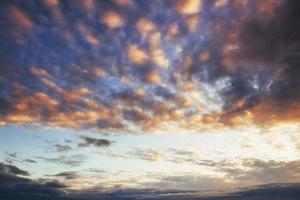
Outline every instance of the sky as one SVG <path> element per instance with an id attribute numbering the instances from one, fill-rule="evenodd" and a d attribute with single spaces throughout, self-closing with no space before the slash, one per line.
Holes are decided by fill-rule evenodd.
<path id="1" fill-rule="evenodd" d="M 181 191 L 180 195 L 193 198 L 195 194 L 188 191 L 212 191 L 266 185 L 263 191 L 286 191 L 300 182 L 300 53 L 300 2 L 293 0 L 112 0 L 60 0 L 1 0 L 0 5 L 0 177 L 0 191 L 8 191 L 2 197 L 8 198 L 15 190 L 8 190 L 8 184 L 17 191 L 43 191 L 53 195 L 79 194 L 78 198 L 85 194 L 105 195 L 108 191 L 112 195 L 128 191 L 121 194 L 131 198 L 137 190 L 143 198 L 152 192 L 159 196 L 161 191 Z M 236 192 L 240 195 L 257 192 L 257 188 L 250 191 Z"/>

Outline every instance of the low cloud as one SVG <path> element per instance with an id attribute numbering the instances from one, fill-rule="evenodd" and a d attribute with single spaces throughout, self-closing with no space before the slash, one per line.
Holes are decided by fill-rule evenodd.
<path id="1" fill-rule="evenodd" d="M 0 163 L 0 171 L 2 175 L 18 176 L 20 175 L 25 176 L 29 176 L 29 173 L 26 171 L 22 170 L 17 167 L 16 166 L 3 163 Z"/>
<path id="2" fill-rule="evenodd" d="M 237 200 L 246 198 L 252 200 L 263 199 L 268 200 L 274 199 L 274 196 L 287 200 L 295 200 L 300 194 L 300 188 L 299 184 L 284 184 L 280 183 L 275 184 L 261 185 L 253 187 L 224 189 L 224 186 L 230 186 L 230 183 L 226 183 L 220 179 L 209 177 L 183 175 L 179 176 L 157 176 L 161 177 L 161 181 L 157 183 L 144 183 L 155 188 L 159 187 L 159 189 L 123 189 L 113 188 L 109 192 L 90 189 L 86 190 L 69 190 L 67 186 L 56 180 L 49 180 L 43 179 L 35 180 L 18 176 L 29 175 L 28 173 L 18 167 L 1 163 L 0 166 L 0 186 L 1 198 L 14 200 L 21 199 L 29 199 L 48 200 L 54 198 L 60 200 L 72 199 L 73 200 L 100 199 L 114 200 L 118 199 L 120 200 L 131 199 L 135 200 L 142 199 L 153 199 L 176 200 L 185 199 L 190 200 L 206 198 L 213 200 L 223 198 L 233 200 Z M 54 177 L 62 177 L 72 181 L 74 177 L 77 173 L 73 171 L 67 171 L 54 175 Z M 169 190 L 168 187 L 175 185 L 179 186 L 182 190 Z M 223 188 L 222 190 L 205 190 L 217 186 Z M 255 165 L 261 165 L 256 163 Z"/>

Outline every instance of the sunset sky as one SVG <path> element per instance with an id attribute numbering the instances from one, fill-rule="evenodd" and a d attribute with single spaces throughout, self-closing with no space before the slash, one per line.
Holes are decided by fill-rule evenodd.
<path id="1" fill-rule="evenodd" d="M 279 183 L 300 183 L 300 1 L 286 0 L 143 0 L 136 1 L 126 0 L 97 1 L 89 0 L 48 0 L 42 1 L 0 0 L 0 176 L 15 185 L 29 179 L 37 184 L 55 183 L 61 184 L 64 191 L 91 191 L 104 192 L 124 189 L 145 190 L 149 189 L 170 190 L 214 190 Z M 0 192 L 5 181 L 0 182 Z"/>

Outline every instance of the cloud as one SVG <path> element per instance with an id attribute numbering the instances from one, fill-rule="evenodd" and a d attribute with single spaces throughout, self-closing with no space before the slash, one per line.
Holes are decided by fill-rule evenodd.
<path id="1" fill-rule="evenodd" d="M 217 172 L 225 173 L 224 178 L 229 180 L 233 183 L 246 186 L 252 185 L 256 185 L 270 183 L 279 183 L 277 182 L 286 183 L 295 183 L 299 182 L 300 178 L 300 174 L 298 172 L 300 165 L 299 160 L 291 161 L 262 160 L 251 158 L 247 158 L 240 161 L 230 161 L 226 160 L 218 161 L 201 161 L 197 164 L 206 166 L 211 167 Z"/>
<path id="2" fill-rule="evenodd" d="M 191 132 L 203 132 L 249 125 L 264 127 L 276 125 L 278 123 L 299 121 L 298 68 L 298 33 L 295 29 L 299 16 L 297 11 L 300 4 L 290 1 L 276 1 L 272 4 L 268 1 L 184 1 L 164 2 L 153 4 L 136 2 L 126 3 L 118 1 L 108 2 L 68 3 L 46 2 L 40 5 L 30 2 L 28 7 L 16 2 L 5 2 L 1 8 L 5 23 L 1 24 L 2 31 L 0 38 L 9 42 L 0 44 L 1 49 L 0 56 L 2 71 L 1 76 L 0 125 L 11 124 L 65 128 L 77 130 L 95 130 L 101 132 L 117 132 L 132 133 L 185 130 Z M 141 118 L 133 117 L 132 113 L 140 113 Z M 159 86 L 166 91 L 158 91 Z M 141 119 L 147 115 L 147 121 Z M 136 91 L 144 91 L 137 95 Z"/>
<path id="3" fill-rule="evenodd" d="M 73 148 L 71 146 L 67 145 L 56 144 L 54 145 L 58 153 L 59 152 L 64 152 L 69 151 Z"/>
<path id="4" fill-rule="evenodd" d="M 1 198 L 8 199 L 33 199 L 46 200 L 55 198 L 59 200 L 72 199 L 76 200 L 95 199 L 142 199 L 140 198 L 147 199 L 197 199 L 202 198 L 217 199 L 224 198 L 233 200 L 246 198 L 251 200 L 262 199 L 274 199 L 274 195 L 283 199 L 292 200 L 297 198 L 300 193 L 299 184 L 287 184 L 279 183 L 275 184 L 259 185 L 254 187 L 238 188 L 227 190 L 203 190 L 211 185 L 215 186 L 216 185 L 225 184 L 220 180 L 206 177 L 184 176 L 163 176 L 161 183 L 156 183 L 155 188 L 160 187 L 160 189 L 123 189 L 121 190 L 116 188 L 110 191 L 92 189 L 86 190 L 69 190 L 67 186 L 56 180 L 51 180 L 41 179 L 37 180 L 19 177 L 19 175 L 23 175 L 25 171 L 14 166 L 1 163 L 0 172 L 1 177 L 0 182 L 0 186 Z M 63 177 L 72 180 L 77 173 L 71 171 L 67 171 L 54 175 L 57 177 Z M 165 187 L 171 185 L 178 185 L 182 188 L 187 190 L 170 190 Z M 206 182 L 210 184 L 201 185 Z M 202 190 L 193 190 L 201 188 Z M 194 188 L 196 184 L 198 188 Z"/>
<path id="5" fill-rule="evenodd" d="M 79 144 L 78 146 L 82 147 L 86 147 L 92 145 L 96 146 L 97 147 L 106 147 L 110 146 L 112 142 L 108 140 L 104 139 L 98 139 L 84 136 L 80 137 L 84 140 L 84 142 Z"/>
<path id="6" fill-rule="evenodd" d="M 30 19 L 24 12 L 25 11 L 23 11 L 17 7 L 12 7 L 10 10 L 10 16 L 11 18 L 16 24 L 17 25 L 21 28 L 30 29 L 34 27 L 34 25 L 32 21 Z"/>
<path id="7" fill-rule="evenodd" d="M 71 180 L 77 178 L 78 178 L 77 172 L 73 171 L 64 171 L 66 172 L 62 172 L 54 175 L 53 176 L 57 177 L 61 177 L 67 180 Z"/>
<path id="8" fill-rule="evenodd" d="M 133 154 L 138 158 L 144 160 L 154 162 L 158 161 L 162 158 L 163 154 L 163 152 L 158 151 L 149 149 L 147 150 L 140 149 L 136 149 Z"/>
<path id="9" fill-rule="evenodd" d="M 84 155 L 80 154 L 76 154 L 69 156 L 61 155 L 58 157 L 51 158 L 47 157 L 36 156 L 35 158 L 49 162 L 57 164 L 65 165 L 73 167 L 80 166 L 85 161 L 86 157 Z"/>
<path id="10" fill-rule="evenodd" d="M 0 197 L 4 199 L 21 199 L 19 198 L 26 199 L 37 199 L 46 200 L 55 197 L 55 199 L 63 199 L 64 194 L 64 190 L 66 186 L 59 182 L 55 180 L 33 180 L 29 178 L 24 178 L 19 176 L 29 176 L 28 172 L 25 171 L 15 166 L 2 163 L 0 163 L 0 193 L 1 193 Z"/>
<path id="11" fill-rule="evenodd" d="M 106 12 L 105 12 L 103 16 L 101 21 L 109 27 L 112 28 L 117 28 L 123 25 L 124 24 L 124 20 L 122 16 L 116 12 L 112 11 L 108 11 Z"/>
<path id="12" fill-rule="evenodd" d="M 167 189 L 177 188 L 181 188 L 183 190 L 203 190 L 210 189 L 215 188 L 213 189 L 227 188 L 233 185 L 230 184 L 232 183 L 227 183 L 223 180 L 225 179 L 220 178 L 205 176 L 184 175 L 177 175 L 179 176 L 173 175 L 175 176 L 168 176 L 162 177 L 156 186 Z"/>
<path id="13" fill-rule="evenodd" d="M 22 162 L 29 163 L 38 163 L 35 160 L 27 158 L 23 158 L 19 156 L 17 152 L 12 153 L 6 152 L 5 151 L 5 155 L 7 156 L 5 159 L 6 162 L 11 164 L 15 162 L 24 163 Z"/>
<path id="14" fill-rule="evenodd" d="M 37 161 L 30 159 L 25 159 L 22 161 L 29 163 L 37 163 Z"/>
<path id="15" fill-rule="evenodd" d="M 176 3 L 175 8 L 180 14 L 194 14 L 200 12 L 202 8 L 202 0 L 180 0 Z"/>
<path id="16" fill-rule="evenodd" d="M 13 165 L 9 165 L 4 163 L 0 163 L 0 171 L 2 175 L 6 175 L 17 176 L 21 175 L 24 176 L 29 176 L 29 173 L 26 171 L 24 171 Z"/>

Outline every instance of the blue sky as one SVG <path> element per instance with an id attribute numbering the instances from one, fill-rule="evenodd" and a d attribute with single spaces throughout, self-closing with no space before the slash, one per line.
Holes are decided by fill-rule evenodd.
<path id="1" fill-rule="evenodd" d="M 0 135 L 0 168 L 9 178 L 14 177 L 18 180 L 55 181 L 63 184 L 71 190 L 98 190 L 113 191 L 117 189 L 143 189 L 188 190 L 219 189 L 275 183 L 299 183 L 300 148 L 299 61 L 298 4 L 291 1 L 277 0 L 177 0 L 134 1 L 126 0 L 96 1 L 92 0 L 72 1 L 63 0 L 25 1 L 13 0 L 0 2 Z"/>

